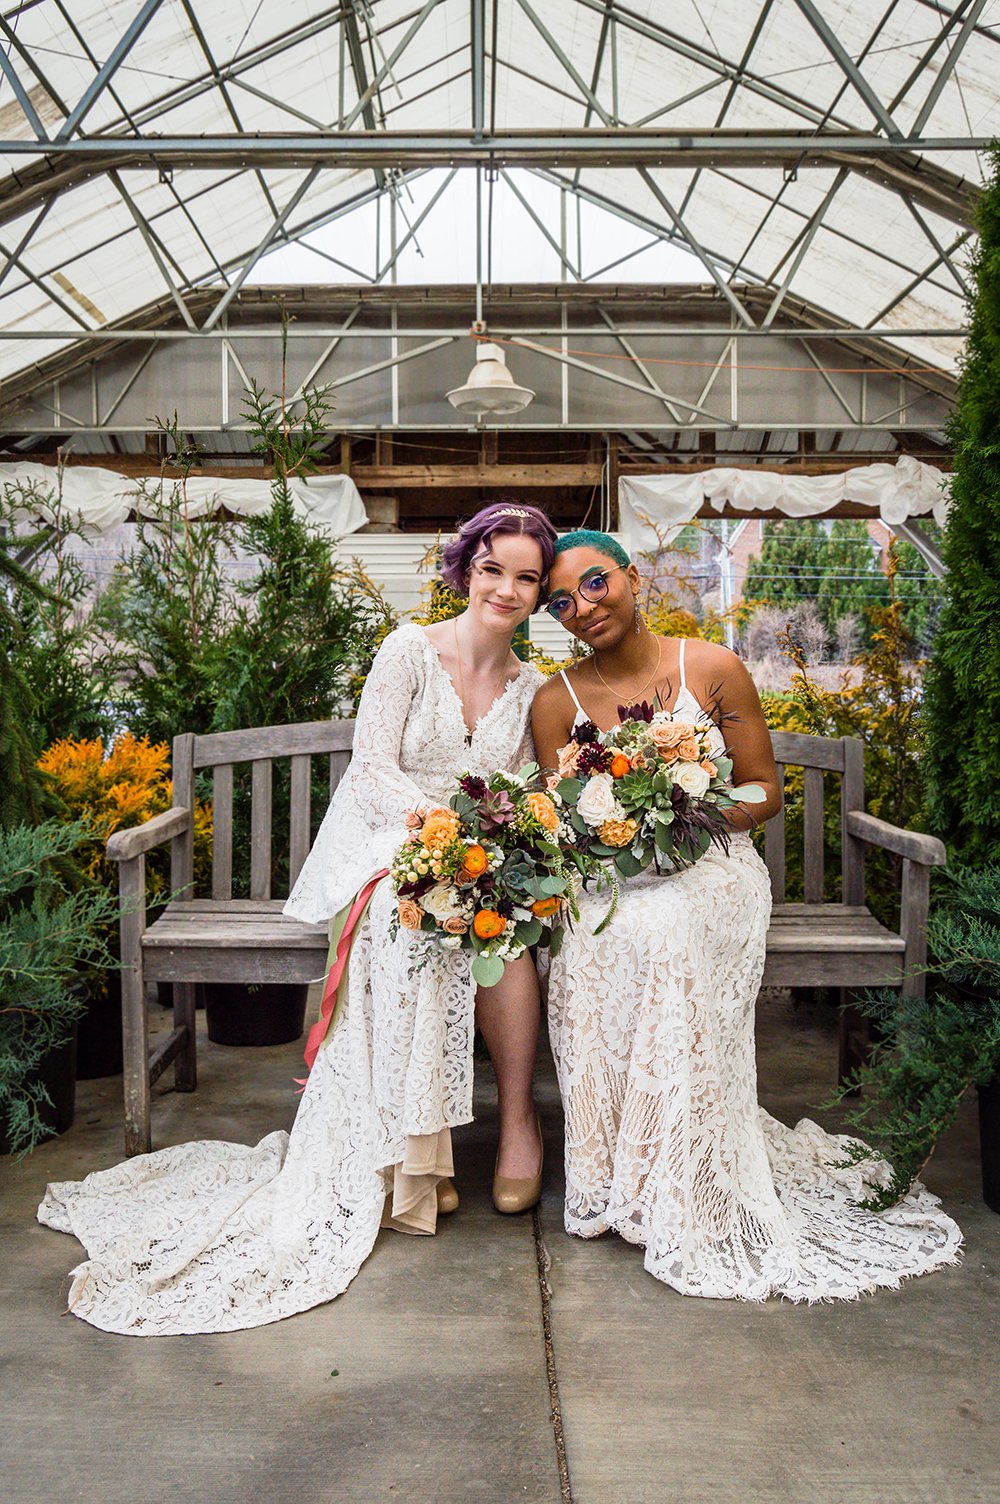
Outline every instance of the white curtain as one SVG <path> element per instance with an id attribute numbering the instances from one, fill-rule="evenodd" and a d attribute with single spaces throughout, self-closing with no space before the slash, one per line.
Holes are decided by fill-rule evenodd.
<path id="1" fill-rule="evenodd" d="M 125 521 L 130 513 L 150 512 L 162 488 L 167 494 L 178 482 L 173 478 L 150 477 L 140 480 L 98 467 L 66 466 L 62 473 L 62 508 L 81 520 L 88 532 L 103 533 Z M 354 533 L 369 521 L 360 493 L 350 476 L 334 475 L 291 480 L 290 486 L 297 512 L 335 536 Z M 270 482 L 265 480 L 212 478 L 191 474 L 186 487 L 188 514 L 194 518 L 221 508 L 246 516 L 266 512 L 271 500 Z M 0 489 L 17 502 L 31 497 L 29 510 L 35 515 L 51 516 L 51 505 L 58 495 L 59 477 L 55 467 L 25 462 L 0 464 Z"/>
<path id="2" fill-rule="evenodd" d="M 719 513 L 727 505 L 748 513 L 777 510 L 793 518 L 819 515 L 844 500 L 866 505 L 890 528 L 928 514 L 943 522 L 948 506 L 948 477 L 940 471 L 909 456 L 902 456 L 894 464 L 878 463 L 828 475 L 810 476 L 721 467 L 694 474 L 656 474 L 621 479 L 619 490 L 622 539 L 630 553 L 654 548 L 658 539 L 653 525 L 668 539 L 698 514 L 705 500 Z"/>

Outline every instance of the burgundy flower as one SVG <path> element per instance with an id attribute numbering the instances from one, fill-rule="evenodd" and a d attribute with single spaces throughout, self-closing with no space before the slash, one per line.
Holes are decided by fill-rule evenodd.
<path id="1" fill-rule="evenodd" d="M 585 720 L 575 726 L 572 734 L 574 739 L 579 746 L 598 743 L 600 734 L 595 724 L 589 720 Z"/>
<path id="2" fill-rule="evenodd" d="M 578 758 L 577 771 L 579 775 L 584 776 L 596 773 L 609 772 L 613 755 L 605 748 L 596 743 L 590 743 L 583 747 Z"/>
<path id="3" fill-rule="evenodd" d="M 474 775 L 466 774 L 459 779 L 459 788 L 470 798 L 477 801 L 483 799 L 488 791 L 486 782 L 481 778 Z"/>
<path id="4" fill-rule="evenodd" d="M 619 705 L 617 711 L 620 724 L 630 720 L 640 722 L 651 723 L 654 715 L 654 707 L 644 700 L 630 705 Z"/>

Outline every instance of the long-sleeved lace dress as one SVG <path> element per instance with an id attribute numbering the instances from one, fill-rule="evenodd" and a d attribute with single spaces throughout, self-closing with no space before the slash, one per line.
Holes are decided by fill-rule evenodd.
<path id="1" fill-rule="evenodd" d="M 849 1298 L 956 1261 L 962 1235 L 931 1194 L 918 1185 L 900 1205 L 878 1216 L 859 1209 L 865 1193 L 859 1168 L 843 1168 L 848 1141 L 805 1119 L 791 1130 L 758 1106 L 753 1026 L 771 904 L 767 872 L 747 834 L 735 834 L 728 855 L 715 845 L 693 868 L 667 877 L 646 874 L 625 883 L 618 914 L 598 937 L 592 933 L 607 906 L 607 896 L 581 895 L 581 917 L 551 965 L 548 996 L 550 1034 L 566 1118 L 566 1231 L 585 1238 L 611 1231 L 644 1248 L 647 1271 L 685 1295 L 761 1300 L 772 1294 L 808 1301 Z M 676 719 L 707 719 L 684 680 L 683 653 Z M 722 751 L 723 735 L 713 727 L 714 750 Z M 868 1163 L 866 1176 L 888 1172 Z"/>
<path id="2" fill-rule="evenodd" d="M 344 1291 L 374 1246 L 397 1166 L 403 1164 L 409 1143 L 430 1143 L 471 1118 L 474 988 L 467 954 L 441 950 L 415 971 L 407 931 L 390 940 L 391 884 L 381 881 L 352 947 L 342 1007 L 315 1061 L 290 1135 L 276 1130 L 254 1147 L 215 1141 L 192 1142 L 146 1154 L 77 1182 L 50 1184 L 38 1213 L 42 1223 L 77 1236 L 89 1256 L 74 1272 L 68 1303 L 76 1315 L 107 1331 L 136 1335 L 218 1332 L 260 1326 L 329 1300 Z M 404 815 L 420 802 L 446 802 L 457 773 L 516 769 L 533 756 L 527 714 L 541 675 L 526 664 L 493 703 L 468 740 L 459 698 L 426 633 L 412 625 L 389 634 L 376 657 L 360 704 L 352 757 L 285 911 L 317 923 L 329 917 L 381 868 L 404 837 Z"/>

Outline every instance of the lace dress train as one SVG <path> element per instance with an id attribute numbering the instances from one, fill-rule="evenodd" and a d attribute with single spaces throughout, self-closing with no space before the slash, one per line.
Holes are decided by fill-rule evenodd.
<path id="1" fill-rule="evenodd" d="M 204 1140 L 155 1151 L 78 1181 L 49 1185 L 38 1220 L 79 1238 L 88 1256 L 74 1272 L 68 1303 L 75 1314 L 105 1330 L 133 1335 L 220 1332 L 259 1326 L 324 1302 L 343 1292 L 371 1251 L 384 1219 L 401 1226 L 409 1188 L 451 1172 L 449 1128 L 471 1120 L 474 991 L 467 954 L 439 950 L 416 966 L 408 931 L 389 939 L 392 885 L 380 882 L 352 947 L 341 1008 L 312 1068 L 291 1133 L 271 1132 L 254 1147 Z M 387 637 L 369 676 L 356 727 L 354 756 L 287 907 L 295 915 L 318 922 L 332 914 L 385 862 L 403 836 L 404 814 L 418 802 L 444 802 L 456 773 L 518 766 L 532 756 L 526 718 L 540 675 L 527 666 L 494 703 L 467 743 L 460 704 L 432 645 L 419 627 L 405 627 Z"/>

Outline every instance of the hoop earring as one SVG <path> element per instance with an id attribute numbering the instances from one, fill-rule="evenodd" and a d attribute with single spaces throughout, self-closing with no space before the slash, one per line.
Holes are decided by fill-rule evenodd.
<path id="1" fill-rule="evenodd" d="M 634 630 L 637 636 L 641 633 L 642 621 L 642 617 L 640 607 L 636 596 L 634 611 Z"/>

